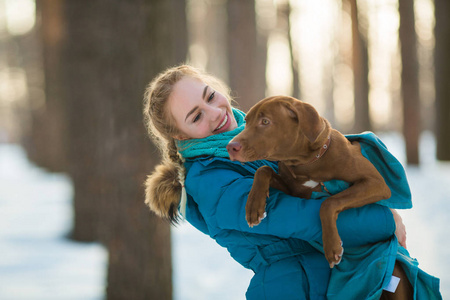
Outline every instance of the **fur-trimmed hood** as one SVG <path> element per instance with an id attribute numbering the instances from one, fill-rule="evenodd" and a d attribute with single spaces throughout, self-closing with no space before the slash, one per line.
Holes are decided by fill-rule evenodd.
<path id="1" fill-rule="evenodd" d="M 177 223 L 180 216 L 178 210 L 182 189 L 182 185 L 179 178 L 179 173 L 180 167 L 172 163 L 164 163 L 157 166 L 152 174 L 148 176 L 145 185 L 146 194 L 145 201 L 149 208 L 159 216 L 170 221 L 172 223 Z"/>

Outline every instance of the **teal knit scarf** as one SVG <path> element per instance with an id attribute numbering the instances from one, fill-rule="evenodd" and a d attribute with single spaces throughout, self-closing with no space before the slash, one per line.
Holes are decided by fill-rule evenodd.
<path id="1" fill-rule="evenodd" d="M 233 107 L 233 114 L 237 122 L 238 127 L 234 130 L 212 135 L 201 139 L 176 140 L 176 144 L 179 152 L 183 158 L 191 158 L 199 156 L 211 156 L 228 158 L 229 156 L 226 147 L 230 140 L 232 139 L 244 129 L 245 125 L 245 113 Z"/>

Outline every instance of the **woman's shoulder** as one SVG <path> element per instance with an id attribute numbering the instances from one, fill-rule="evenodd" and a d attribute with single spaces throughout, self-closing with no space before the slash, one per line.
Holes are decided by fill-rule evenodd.
<path id="1" fill-rule="evenodd" d="M 243 163 L 230 160 L 226 158 L 216 157 L 211 157 L 207 158 L 201 158 L 193 160 L 185 160 L 186 174 L 186 178 L 185 182 L 186 186 L 186 190 L 194 194 L 198 193 L 199 189 L 207 189 L 210 193 L 219 192 L 225 187 L 237 181 L 242 180 L 253 179 L 255 173 L 258 168 L 264 165 L 272 165 L 275 170 L 276 166 L 276 163 L 265 161 L 259 161 Z"/>
<path id="2" fill-rule="evenodd" d="M 226 181 L 228 176 L 237 173 L 237 175 L 242 176 L 253 175 L 253 174 L 238 164 L 225 158 L 215 157 L 208 157 L 206 158 L 199 158 L 192 160 L 188 160 L 184 163 L 186 170 L 186 181 L 189 183 L 200 180 L 204 182 L 215 181 L 217 182 L 219 177 L 221 182 Z"/>
<path id="3" fill-rule="evenodd" d="M 210 157 L 199 157 L 191 159 L 187 159 L 184 163 L 185 169 L 186 167 L 186 172 L 187 174 L 192 173 L 196 173 L 204 171 L 210 169 L 215 169 L 215 168 L 219 169 L 225 167 L 232 167 L 232 161 L 229 160 L 224 158 L 218 157 L 208 156 Z"/>
<path id="4" fill-rule="evenodd" d="M 277 163 L 269 161 L 264 160 L 249 162 L 244 163 L 236 161 L 232 161 L 228 158 L 216 157 L 211 156 L 209 157 L 200 157 L 193 159 L 186 160 L 184 164 L 186 169 L 186 177 L 194 175 L 195 176 L 207 173 L 211 173 L 210 171 L 214 171 L 214 173 L 220 174 L 222 171 L 227 172 L 232 171 L 240 174 L 243 176 L 253 176 L 257 169 L 262 166 L 268 165 L 277 171 L 278 167 Z"/>

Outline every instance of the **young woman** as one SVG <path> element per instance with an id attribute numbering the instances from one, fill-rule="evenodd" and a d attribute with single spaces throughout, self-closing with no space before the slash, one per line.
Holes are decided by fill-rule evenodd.
<path id="1" fill-rule="evenodd" d="M 230 161 L 225 147 L 231 139 L 245 128 L 245 114 L 231 106 L 228 88 L 216 78 L 188 65 L 182 65 L 167 70 L 156 77 L 146 89 L 144 114 L 146 123 L 150 135 L 161 150 L 162 162 L 149 177 L 146 183 L 146 202 L 155 213 L 176 223 L 180 218 L 184 218 L 200 231 L 208 235 L 227 250 L 236 261 L 255 272 L 246 294 L 247 299 L 333 299 L 379 299 L 390 280 L 396 261 L 400 261 L 407 274 L 416 299 L 440 299 L 438 279 L 419 270 L 416 261 L 410 258 L 405 249 L 398 245 L 398 239 L 404 247 L 406 235 L 400 216 L 393 210 L 381 205 L 375 204 L 342 212 L 339 216 L 338 228 L 346 251 L 341 264 L 331 270 L 321 251 L 321 226 L 319 216 L 320 205 L 328 193 L 314 193 L 313 199 L 295 198 L 273 189 L 267 201 L 266 216 L 258 226 L 250 228 L 245 220 L 245 209 L 246 199 L 252 185 L 254 172 L 262 165 L 270 165 L 276 170 L 276 162 L 260 161 L 244 163 Z M 402 169 L 399 176 L 388 167 L 382 175 L 394 190 L 392 200 L 399 203 L 409 203 L 409 189 Z M 349 137 L 362 141 L 363 152 L 375 164 L 382 164 L 386 152 L 378 151 L 380 143 L 373 134 Z M 346 182 L 332 181 L 325 183 L 328 191 L 338 192 L 347 187 Z"/>

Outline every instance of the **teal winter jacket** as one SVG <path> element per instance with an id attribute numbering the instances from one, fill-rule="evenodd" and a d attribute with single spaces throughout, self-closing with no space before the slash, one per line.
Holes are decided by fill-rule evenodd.
<path id="1" fill-rule="evenodd" d="M 322 240 L 319 213 L 320 205 L 329 194 L 325 192 L 321 193 L 313 193 L 312 199 L 303 199 L 287 195 L 275 189 L 271 189 L 266 208 L 267 215 L 257 227 L 249 228 L 245 218 L 245 207 L 248 194 L 252 186 L 254 173 L 259 166 L 268 165 L 277 170 L 276 162 L 260 161 L 247 163 L 235 162 L 219 157 L 198 157 L 185 160 L 187 198 L 185 216 L 188 222 L 227 249 L 232 257 L 243 266 L 255 272 L 246 294 L 247 299 L 378 299 L 384 287 L 389 283 L 396 259 L 400 261 L 414 287 L 417 299 L 440 299 L 438 279 L 431 276 L 418 269 L 416 260 L 412 259 L 404 248 L 400 247 L 394 235 L 395 225 L 390 208 L 411 208 L 411 200 L 409 188 L 403 168 L 372 132 L 358 135 L 346 136 L 351 140 L 359 140 L 363 155 L 373 163 L 384 177 L 392 192 L 390 199 L 355 209 L 349 209 L 339 214 L 337 225 L 345 249 L 342 262 L 331 270 L 322 252 L 321 244 Z M 325 183 L 328 192 L 337 193 L 348 187 L 347 183 L 335 180 Z"/>

